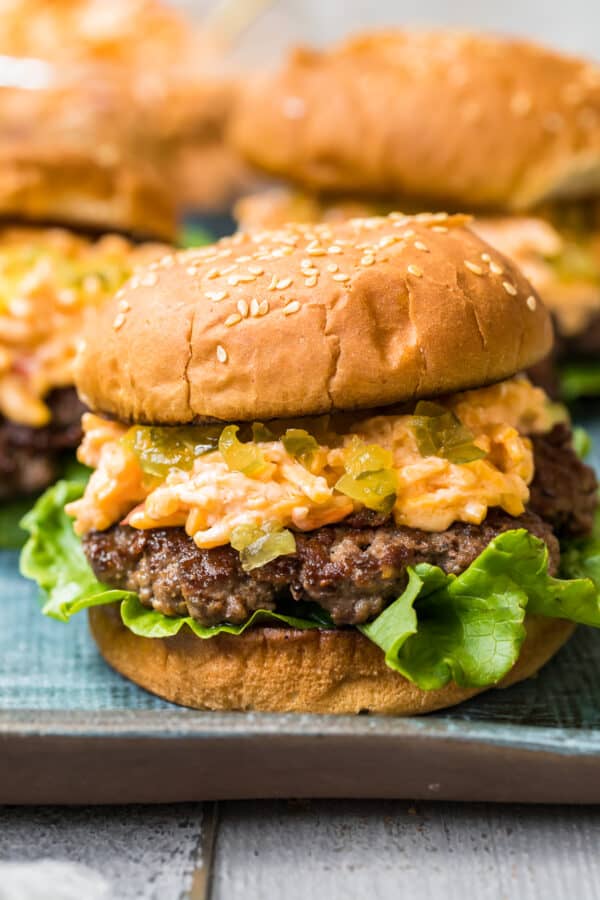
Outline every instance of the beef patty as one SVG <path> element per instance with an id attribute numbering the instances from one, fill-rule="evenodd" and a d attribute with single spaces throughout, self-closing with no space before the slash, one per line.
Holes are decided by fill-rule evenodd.
<path id="1" fill-rule="evenodd" d="M 228 545 L 210 550 L 199 549 L 181 528 L 160 528 L 144 531 L 117 525 L 106 531 L 89 533 L 84 539 L 85 552 L 97 577 L 108 585 L 137 592 L 143 604 L 169 615 L 189 615 L 206 626 L 223 622 L 242 623 L 255 609 L 273 609 L 283 601 L 314 601 L 327 610 L 336 625 L 361 624 L 378 614 L 405 587 L 407 567 L 422 562 L 434 563 L 448 573 L 458 574 L 470 565 L 496 535 L 508 530 L 523 527 L 547 543 L 552 573 L 559 568 L 559 545 L 553 529 L 562 534 L 584 534 L 591 528 L 596 499 L 595 474 L 577 458 L 570 445 L 570 431 L 564 426 L 556 426 L 550 434 L 534 438 L 536 473 L 528 511 L 517 519 L 497 509 L 491 510 L 482 525 L 456 523 L 440 534 L 397 526 L 390 520 L 364 510 L 341 523 L 296 535 L 296 554 L 279 558 L 246 574 L 241 567 L 238 553 Z"/>
<path id="2" fill-rule="evenodd" d="M 17 424 L 5 418 L 0 419 L 0 500 L 6 500 L 16 496 L 33 494 L 42 490 L 56 480 L 61 455 L 67 450 L 76 448 L 81 439 L 80 419 L 85 408 L 79 399 L 74 388 L 69 387 L 53 391 L 46 399 L 51 412 L 51 421 L 47 426 L 36 428 Z"/>
<path id="3" fill-rule="evenodd" d="M 210 550 L 198 549 L 182 528 L 164 528 L 142 531 L 126 526 L 115 526 L 108 531 L 91 533 L 84 538 L 85 551 L 97 577 L 108 585 L 138 592 L 141 602 L 168 615 L 189 615 L 206 626 L 222 622 L 243 623 L 255 609 L 273 609 L 284 600 L 316 601 L 338 625 L 358 625 L 375 616 L 407 585 L 406 567 L 427 561 L 457 575 L 466 568 L 500 532 L 523 526 L 547 542 L 555 571 L 559 560 L 558 542 L 549 526 L 532 512 L 516 519 L 494 509 L 480 527 L 456 522 L 446 532 L 432 533 L 387 524 L 372 528 L 353 528 L 347 525 L 327 526 L 308 533 L 296 535 L 296 554 L 279 558 L 246 574 L 241 567 L 238 553 L 228 545 Z"/>

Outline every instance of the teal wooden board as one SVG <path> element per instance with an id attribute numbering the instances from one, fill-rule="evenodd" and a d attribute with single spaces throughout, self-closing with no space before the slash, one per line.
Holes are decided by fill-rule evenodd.
<path id="1" fill-rule="evenodd" d="M 433 784 L 441 798 L 600 801 L 600 632 L 580 627 L 572 640 L 537 677 L 505 691 L 490 691 L 458 707 L 417 720 L 388 720 L 360 717 L 281 716 L 203 713 L 182 709 L 157 699 L 117 675 L 102 662 L 89 635 L 84 614 L 66 625 L 42 617 L 35 587 L 18 576 L 17 553 L 0 552 L 0 595 L 3 613 L 0 634 L 0 745 L 13 759 L 9 778 L 0 771 L 0 802 L 108 802 L 122 799 L 161 800 L 209 799 L 224 796 L 425 796 Z M 126 749 L 131 738 L 156 750 L 157 768 L 165 753 L 161 743 L 168 736 L 171 753 L 187 748 L 195 763 L 205 766 L 194 783 L 148 779 L 138 785 L 118 747 Z M 83 741 L 81 753 L 94 754 L 85 742 L 91 741 L 100 761 L 109 745 L 112 768 L 104 770 L 103 780 L 73 790 L 61 781 L 63 755 L 68 749 L 70 767 L 78 765 L 73 748 Z M 247 755 L 250 745 L 257 754 L 254 779 L 240 779 L 220 771 L 219 760 L 240 746 Z M 275 777 L 260 777 L 274 740 L 287 740 L 288 766 Z M 399 761 L 388 778 L 370 768 L 365 775 L 360 761 L 367 748 Z M 589 408 L 577 418 L 596 439 L 592 461 L 600 472 L 600 414 Z M 465 767 L 459 766 L 448 783 L 440 781 L 439 770 L 451 768 L 452 747 L 461 746 Z M 355 746 L 344 771 L 328 753 L 344 739 L 344 754 Z M 313 756 L 309 777 L 293 753 Z M 494 774 L 510 762 L 511 780 L 494 780 Z M 410 769 L 420 753 L 424 769 Z M 547 763 L 551 767 L 542 779 L 536 777 Z M 476 766 L 484 760 L 486 766 L 484 778 Z M 35 780 L 29 767 L 36 762 Z M 526 762 L 533 753 L 536 763 Z M 191 763 L 185 756 L 182 767 Z"/>

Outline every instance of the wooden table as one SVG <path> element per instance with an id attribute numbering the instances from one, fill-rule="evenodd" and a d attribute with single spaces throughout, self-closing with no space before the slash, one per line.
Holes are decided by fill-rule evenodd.
<path id="1" fill-rule="evenodd" d="M 28 867 L 0 865 L 0 900 L 72 900 L 204 900 L 269 900 L 311 898 L 371 898 L 424 900 L 428 898 L 494 900 L 502 898 L 594 900 L 600 896 L 600 807 L 498 806 L 483 804 L 363 801 L 243 802 L 146 807 L 46 808 L 0 808 L 0 859 L 26 863 Z M 37 875 L 43 892 L 17 895 L 7 892 L 16 877 L 29 884 Z"/>

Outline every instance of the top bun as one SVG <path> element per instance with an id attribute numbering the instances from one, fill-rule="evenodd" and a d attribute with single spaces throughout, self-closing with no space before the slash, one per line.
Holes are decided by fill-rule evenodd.
<path id="1" fill-rule="evenodd" d="M 243 91 L 232 126 L 232 140 L 249 161 L 273 174 L 283 176 L 315 191 L 364 193 L 442 201 L 450 205 L 524 210 L 554 197 L 587 195 L 600 192 L 600 67 L 526 42 L 452 31 L 422 32 L 391 31 L 363 35 L 328 51 L 296 50 L 278 74 L 257 76 Z"/>
<path id="2" fill-rule="evenodd" d="M 520 271 L 467 228 L 464 217 L 443 214 L 355 219 L 341 226 L 290 226 L 280 231 L 239 233 L 210 247 L 178 252 L 140 270 L 114 298 L 93 312 L 76 364 L 76 383 L 83 399 L 93 409 L 126 422 L 171 425 L 216 418 L 227 422 L 320 414 L 332 409 L 367 408 L 457 391 L 501 380 L 536 362 L 550 350 L 552 336 L 549 315 Z"/>

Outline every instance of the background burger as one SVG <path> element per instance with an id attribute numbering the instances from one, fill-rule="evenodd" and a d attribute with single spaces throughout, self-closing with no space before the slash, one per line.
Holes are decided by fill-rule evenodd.
<path id="1" fill-rule="evenodd" d="M 74 449 L 79 442 L 82 407 L 73 388 L 73 362 L 86 310 L 108 298 L 130 277 L 136 265 L 165 253 L 166 246 L 152 241 L 172 237 L 175 226 L 172 205 L 161 179 L 150 163 L 137 158 L 97 127 L 94 133 L 79 134 L 77 110 L 71 110 L 71 132 L 65 127 L 69 94 L 15 91 L 0 92 L 0 119 L 4 123 L 0 153 L 0 501 L 36 493 L 56 479 L 65 450 Z M 12 110 L 25 92 L 32 116 L 27 125 Z M 12 539 L 12 532 L 0 531 L 0 542 Z"/>
<path id="2" fill-rule="evenodd" d="M 548 352 L 552 338 L 549 316 L 523 275 L 464 225 L 465 217 L 392 215 L 339 225 L 291 226 L 279 231 L 242 233 L 209 247 L 167 256 L 136 276 L 94 315 L 77 364 L 77 385 L 88 407 L 79 459 L 94 469 L 86 488 L 61 481 L 40 500 L 24 522 L 31 535 L 21 567 L 46 590 L 45 612 L 62 620 L 89 606 L 92 632 L 107 661 L 137 683 L 172 701 L 201 708 L 348 712 L 415 713 L 449 705 L 493 685 L 513 683 L 535 672 L 571 634 L 575 622 L 600 625 L 599 589 L 587 572 L 597 548 L 590 534 L 597 500 L 595 474 L 575 456 L 567 422 L 558 422 L 544 392 L 516 374 Z"/>
<path id="3" fill-rule="evenodd" d="M 205 31 L 172 4 L 154 0 L 63 0 L 0 0 L 0 53 L 15 58 L 15 64 L 27 76 L 27 67 L 46 65 L 52 79 L 72 80 L 75 112 L 78 106 L 85 114 L 85 104 L 77 95 L 83 80 L 121 105 L 119 130 L 128 129 L 143 155 L 155 154 L 180 209 L 220 210 L 251 183 L 247 169 L 224 136 L 238 83 L 224 61 L 225 54 L 217 35 Z"/>
<path id="4" fill-rule="evenodd" d="M 600 391 L 600 66 L 522 41 L 458 32 L 390 31 L 359 36 L 327 51 L 296 50 L 278 73 L 261 75 L 246 85 L 232 123 L 232 141 L 252 164 L 295 185 L 294 189 L 248 198 L 239 205 L 241 224 L 275 226 L 287 221 L 336 220 L 365 210 L 449 208 L 476 212 L 475 230 L 518 263 L 551 310 L 558 330 L 557 354 L 581 361 L 567 371 L 564 386 L 567 395 Z"/>

